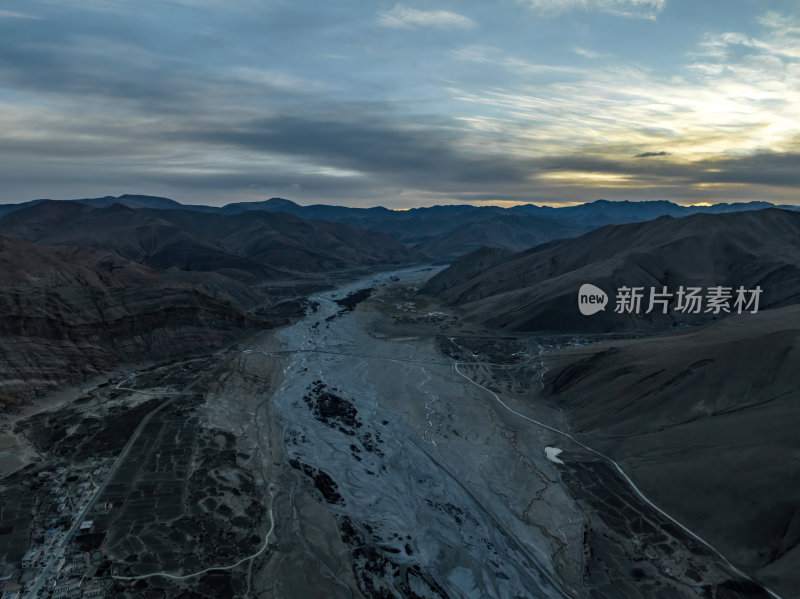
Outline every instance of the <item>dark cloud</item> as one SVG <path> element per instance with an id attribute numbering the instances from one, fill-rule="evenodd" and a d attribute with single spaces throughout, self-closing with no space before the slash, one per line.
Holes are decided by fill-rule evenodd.
<path id="1" fill-rule="evenodd" d="M 633 157 L 638 158 L 643 158 L 663 156 L 667 156 L 672 155 L 665 151 L 660 151 L 658 152 L 645 152 L 637 154 Z"/>
<path id="2" fill-rule="evenodd" d="M 339 195 L 348 186 L 354 195 L 365 194 L 368 187 L 379 197 L 386 186 L 457 192 L 473 186 L 523 184 L 536 166 L 510 156 L 464 151 L 463 132 L 448 116 L 404 115 L 400 103 L 376 98 L 354 87 L 334 100 L 335 89 L 321 91 L 303 77 L 302 54 L 295 55 L 289 48 L 307 44 L 313 32 L 323 32 L 322 37 L 343 36 L 345 31 L 336 27 L 329 15 L 290 8 L 268 19 L 263 13 L 249 19 L 236 15 L 238 42 L 222 41 L 216 33 L 170 36 L 169 27 L 133 14 L 128 25 L 115 14 L 62 12 L 57 19 L 46 19 L 17 28 L 0 25 L 0 79 L 9 90 L 61 104 L 59 116 L 46 123 L 27 122 L 26 127 L 38 129 L 38 135 L 6 135 L 0 142 L 0 153 L 11 162 L 40 159 L 48 164 L 36 167 L 40 184 L 61 177 L 64 184 L 117 177 L 121 183 L 138 170 L 140 180 L 189 189 L 294 188 L 323 195 L 326 190 Z M 232 149 L 246 156 L 251 167 L 231 168 L 225 165 L 204 172 L 204 165 Z M 327 168 L 356 171 L 358 176 L 324 175 Z M 229 28 L 231 16 L 223 13 L 219 20 Z M 332 11 L 344 21 L 353 13 Z M 229 63 L 245 47 L 244 59 Z M 280 60 L 263 60 L 256 49 L 264 49 L 264 56 Z M 190 168 L 168 168 L 178 162 Z M 337 85 L 324 77 L 322 85 Z"/>
<path id="3" fill-rule="evenodd" d="M 298 156 L 317 163 L 415 185 L 463 184 L 522 183 L 532 171 L 535 165 L 507 155 L 471 154 L 457 148 L 463 134 L 443 122 L 399 123 L 386 120 L 376 115 L 364 114 L 358 119 L 344 117 L 339 119 L 292 116 L 261 119 L 215 128 L 191 128 L 171 135 L 193 143 L 228 146 L 262 153 Z"/>
<path id="4" fill-rule="evenodd" d="M 182 201 L 255 199 L 263 195 L 285 195 L 294 199 L 390 202 L 400 196 L 420 201 L 549 202 L 594 199 L 604 192 L 570 182 L 568 172 L 619 175 L 632 184 L 618 193 L 634 193 L 639 182 L 651 193 L 678 194 L 699 183 L 788 187 L 800 184 L 796 153 L 764 152 L 745 157 L 724 156 L 692 164 L 663 160 L 629 160 L 633 150 L 623 139 L 617 146 L 579 146 L 565 139 L 560 155 L 531 158 L 522 153 L 542 153 L 534 138 L 520 136 L 512 124 L 482 127 L 485 107 L 454 100 L 453 88 L 465 88 L 466 95 L 550 82 L 569 75 L 526 70 L 512 61 L 502 68 L 492 61 L 529 44 L 533 23 L 512 19 L 502 10 L 472 1 L 458 7 L 481 27 L 471 31 L 451 31 L 434 36 L 421 31 L 388 30 L 378 25 L 378 12 L 392 7 L 349 0 L 333 3 L 267 3 L 250 0 L 229 6 L 221 0 L 127 3 L 114 1 L 42 2 L 7 0 L 9 10 L 36 13 L 37 19 L 0 19 L 0 97 L 6 118 L 0 113 L 0 175 L 4 191 L 0 201 L 18 201 L 46 195 L 62 197 L 144 192 L 174 196 Z M 456 59 L 458 48 L 475 43 L 487 45 L 485 64 Z M 636 153 L 635 158 L 669 157 L 666 151 Z M 664 134 L 642 123 L 639 133 Z M 520 57 L 523 68 L 534 56 Z"/>
<path id="5" fill-rule="evenodd" d="M 549 172 L 548 164 L 558 164 L 561 170 L 585 173 L 601 173 L 626 176 L 645 185 L 661 185 L 668 187 L 688 186 L 712 183 L 725 183 L 743 185 L 767 185 L 782 187 L 800 185 L 800 149 L 782 152 L 765 150 L 745 155 L 724 155 L 690 163 L 667 161 L 639 161 L 617 160 L 600 156 L 585 156 L 567 155 L 547 158 L 537 162 L 537 169 Z"/>
<path id="6" fill-rule="evenodd" d="M 798 166 L 800 162 L 800 151 L 775 152 L 771 151 L 762 151 L 744 156 L 727 157 L 700 162 L 694 165 L 693 179 L 700 183 L 715 183 L 764 185 L 786 187 L 793 187 L 800 186 L 800 170 Z"/>

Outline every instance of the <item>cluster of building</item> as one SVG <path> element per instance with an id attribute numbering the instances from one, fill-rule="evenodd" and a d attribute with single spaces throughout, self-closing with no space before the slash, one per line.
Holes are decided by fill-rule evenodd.
<path id="1" fill-rule="evenodd" d="M 70 467 L 62 466 L 52 470 L 43 470 L 37 473 L 33 483 L 37 490 L 32 508 L 34 515 L 31 534 L 32 544 L 21 560 L 21 570 L 8 575 L 0 588 L 7 589 L 0 595 L 0 599 L 22 599 L 27 597 L 65 599 L 105 596 L 109 583 L 108 579 L 96 579 L 93 575 L 102 559 L 101 553 L 82 550 L 74 537 L 93 532 L 94 522 L 93 517 L 108 512 L 111 506 L 105 503 L 96 504 L 76 528 L 76 519 L 81 518 L 99 483 L 107 472 L 107 465 L 97 458 Z M 74 530 L 73 538 L 65 538 Z"/>

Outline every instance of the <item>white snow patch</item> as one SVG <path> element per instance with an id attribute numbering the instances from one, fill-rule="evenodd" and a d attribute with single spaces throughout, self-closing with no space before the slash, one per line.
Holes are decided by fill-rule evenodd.
<path id="1" fill-rule="evenodd" d="M 547 459 L 554 463 L 559 464 L 565 464 L 562 460 L 557 457 L 562 451 L 561 449 L 553 447 L 546 447 L 544 449 Z"/>

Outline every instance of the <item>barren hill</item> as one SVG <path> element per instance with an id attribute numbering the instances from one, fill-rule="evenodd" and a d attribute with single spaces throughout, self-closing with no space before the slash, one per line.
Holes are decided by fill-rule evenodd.
<path id="1" fill-rule="evenodd" d="M 573 434 L 617 460 L 654 503 L 677 517 L 741 567 L 786 597 L 796 597 L 797 572 L 800 567 L 800 480 L 796 471 L 800 450 L 797 426 L 800 416 L 800 306 L 791 306 L 753 315 L 736 316 L 691 331 L 642 339 L 610 342 L 563 350 L 546 356 L 545 396 L 566 413 Z"/>
<path id="2" fill-rule="evenodd" d="M 681 323 L 696 323 L 710 319 L 708 314 L 694 315 L 671 311 L 666 314 L 614 314 L 613 293 L 622 286 L 677 290 L 680 285 L 708 287 L 719 285 L 751 289 L 758 285 L 763 289 L 760 304 L 762 309 L 800 302 L 800 213 L 776 209 L 725 214 L 701 214 L 680 218 L 663 217 L 649 222 L 603 227 L 577 238 L 554 241 L 514 255 L 484 268 L 468 267 L 469 262 L 485 259 L 479 254 L 465 258 L 431 279 L 424 290 L 461 309 L 468 318 L 496 328 L 522 331 L 603 332 L 638 329 L 659 330 Z M 577 292 L 582 283 L 593 283 L 610 295 L 610 304 L 605 311 L 590 317 L 582 316 L 577 309 Z"/>

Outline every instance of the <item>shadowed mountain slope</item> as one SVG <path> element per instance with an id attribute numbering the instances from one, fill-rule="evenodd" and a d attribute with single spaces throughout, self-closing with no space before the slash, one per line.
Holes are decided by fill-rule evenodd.
<path id="1" fill-rule="evenodd" d="M 401 264 L 424 260 L 424 256 L 408 248 L 394 238 L 377 233 L 353 229 L 344 225 L 324 222 L 309 222 L 287 214 L 262 212 L 228 216 L 220 214 L 183 210 L 132 209 L 118 204 L 103 208 L 91 208 L 83 204 L 46 201 L 12 213 L 0 220 L 0 235 L 35 243 L 54 245 L 74 245 L 112 251 L 128 259 L 160 269 L 175 268 L 188 271 L 218 272 L 235 278 L 257 280 L 285 277 L 287 272 L 314 272 L 386 264 Z"/>
<path id="2" fill-rule="evenodd" d="M 467 267 L 470 260 L 483 260 L 483 256 L 468 257 L 432 278 L 423 290 L 462 310 L 467 318 L 495 328 L 524 331 L 607 332 L 638 329 L 657 330 L 683 323 L 694 324 L 708 320 L 711 314 L 685 314 L 671 310 L 664 316 L 658 311 L 645 315 L 649 297 L 644 297 L 640 314 L 614 314 L 614 293 L 622 286 L 642 286 L 647 296 L 650 287 L 665 287 L 674 292 L 680 285 L 707 287 L 720 285 L 750 289 L 760 286 L 763 290 L 759 306 L 767 308 L 800 302 L 800 213 L 775 209 L 717 215 L 701 214 L 677 219 L 666 217 L 643 223 L 603 227 L 577 238 L 554 241 L 509 257 L 499 264 L 490 264 L 484 269 Z M 592 283 L 609 293 L 609 304 L 604 311 L 590 317 L 582 316 L 577 308 L 577 291 L 583 283 Z"/>
<path id="3" fill-rule="evenodd" d="M 247 286 L 209 272 L 202 282 L 193 281 L 191 273 L 165 273 L 127 260 L 112 252 L 75 247 L 35 245 L 0 237 L 0 389 L 1 396 L 22 398 L 68 384 L 75 384 L 126 362 L 160 360 L 207 352 L 231 341 L 244 330 L 275 325 L 280 321 L 249 316 L 246 307 L 259 301 L 259 295 Z"/>
<path id="4" fill-rule="evenodd" d="M 466 254 L 485 246 L 513 251 L 521 251 L 552 240 L 579 236 L 591 228 L 563 218 L 531 215 L 511 215 L 505 214 L 488 219 L 458 226 L 451 230 L 415 244 L 415 248 L 430 256 L 452 259 Z"/>
<path id="5" fill-rule="evenodd" d="M 790 306 L 761 313 L 736 316 L 687 332 L 641 339 L 610 342 L 562 350 L 546 356 L 545 396 L 566 413 L 574 436 L 616 459 L 653 502 L 704 537 L 739 567 L 775 589 L 785 598 L 797 597 L 797 573 L 800 568 L 800 480 L 796 463 L 800 452 L 800 369 L 800 306 Z"/>
<path id="6" fill-rule="evenodd" d="M 207 352 L 230 342 L 247 330 L 269 327 L 286 322 L 283 312 L 302 310 L 302 288 L 324 285 L 320 273 L 399 265 L 426 260 L 423 256 L 389 235 L 356 229 L 336 223 L 305 221 L 289 214 L 262 212 L 232 215 L 176 209 L 131 208 L 118 203 L 96 207 L 82 202 L 42 201 L 13 212 L 0 220 L 0 398 L 26 397 L 60 385 L 71 384 L 129 362 L 159 360 Z M 284 298 L 293 305 L 277 311 L 272 308 Z"/>

